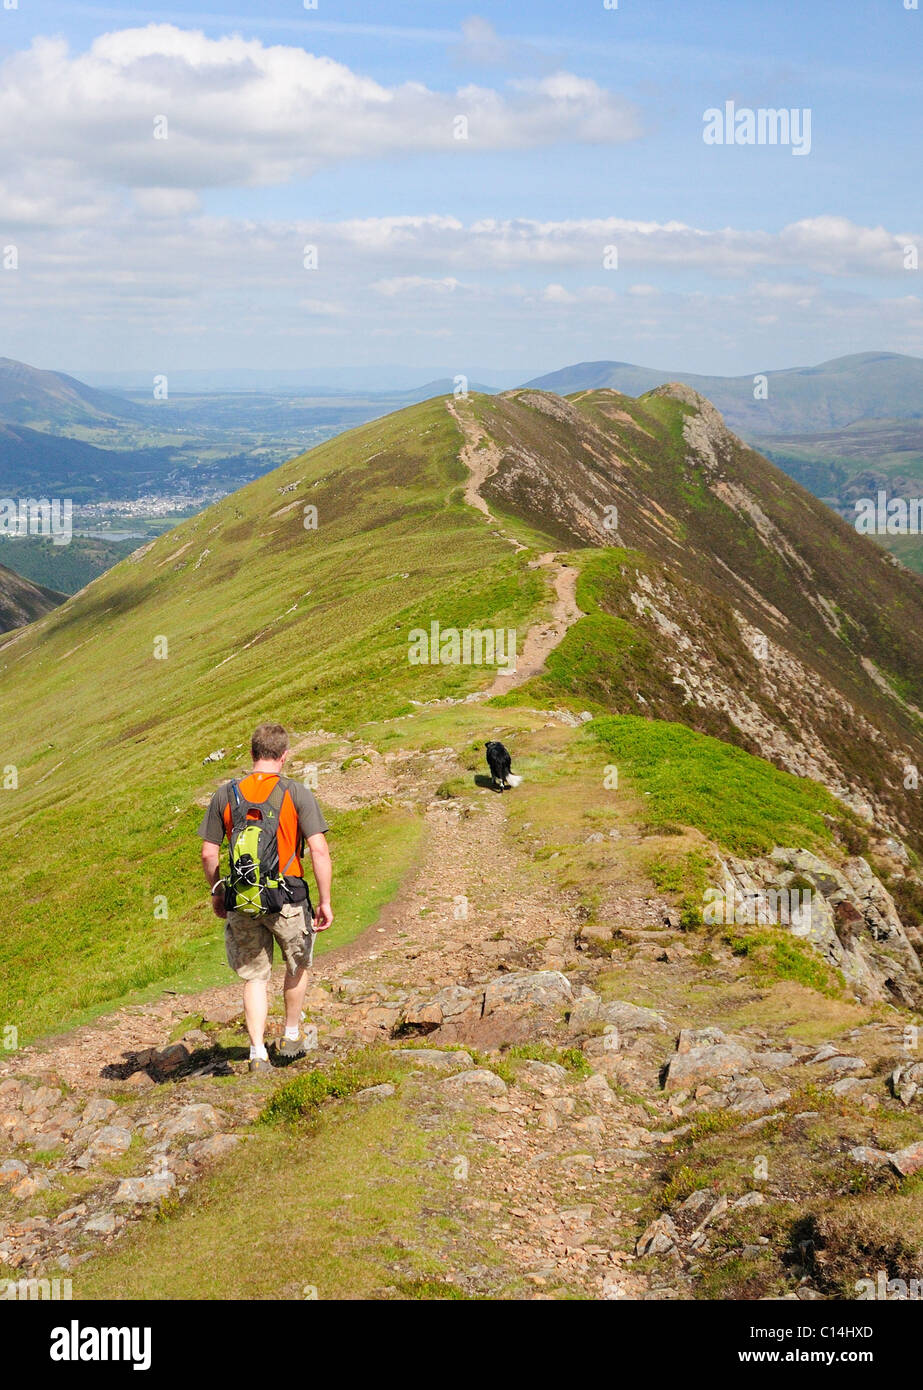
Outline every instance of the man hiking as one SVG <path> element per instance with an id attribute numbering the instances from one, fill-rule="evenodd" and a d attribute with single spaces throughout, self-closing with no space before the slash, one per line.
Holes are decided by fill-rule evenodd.
<path id="1" fill-rule="evenodd" d="M 216 916 L 226 920 L 225 939 L 228 963 L 244 981 L 243 1001 L 250 1042 L 250 1072 L 271 1069 L 264 1040 L 274 941 L 280 945 L 286 968 L 284 983 L 285 1033 L 278 1052 L 285 1058 L 301 1056 L 306 1049 L 300 1024 L 316 933 L 331 926 L 331 861 L 325 834 L 328 828 L 313 793 L 302 784 L 281 776 L 289 751 L 288 735 L 282 725 L 265 723 L 255 729 L 251 738 L 252 772 L 217 789 L 197 832 L 202 840 L 202 865 L 212 892 L 211 903 Z M 300 860 L 307 845 L 320 899 L 314 914 Z M 229 870 L 227 880 L 219 877 L 220 848 L 225 837 L 229 843 Z"/>

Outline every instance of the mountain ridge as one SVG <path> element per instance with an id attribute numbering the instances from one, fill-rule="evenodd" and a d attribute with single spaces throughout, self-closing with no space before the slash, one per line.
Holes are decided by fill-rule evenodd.
<path id="1" fill-rule="evenodd" d="M 826 785 L 841 799 L 845 835 L 923 842 L 923 819 L 915 793 L 903 783 L 906 763 L 923 766 L 923 581 L 901 568 L 728 431 L 717 411 L 682 384 L 636 399 L 605 391 L 569 400 L 534 391 L 427 401 L 351 431 L 289 462 L 142 547 L 57 610 L 0 642 L 0 712 L 16 736 L 10 760 L 30 769 L 16 800 L 40 834 L 44 819 L 85 791 L 97 761 L 116 759 L 127 787 L 141 786 L 159 749 L 172 747 L 171 769 L 158 774 L 148 830 L 179 858 L 204 755 L 237 744 L 241 728 L 271 706 L 293 728 L 341 729 L 400 716 L 434 699 L 462 700 L 490 688 L 492 675 L 477 665 L 408 665 L 408 633 L 438 619 L 442 627 L 528 630 L 555 602 L 540 556 L 558 548 L 579 571 L 576 599 L 582 614 L 547 657 L 546 672 L 497 697 L 500 707 L 537 701 L 598 714 L 631 712 L 682 723 Z M 149 939 L 123 905 L 114 910 L 133 935 L 125 961 L 110 961 L 89 926 L 100 885 L 95 871 L 118 832 L 106 799 L 91 791 L 86 834 L 61 911 L 103 973 L 104 996 L 118 995 L 135 971 L 159 979 L 210 934 L 210 922 L 181 912 Z M 503 533 L 464 501 L 469 472 L 458 456 L 467 442 L 448 407 L 468 412 L 493 451 L 480 491 Z M 131 902 L 141 889 L 122 869 L 105 891 Z M 25 928 L 33 916 L 25 877 L 14 891 Z M 180 880 L 183 901 L 196 902 L 190 870 Z M 25 711 L 17 693 L 26 679 L 35 696 Z"/>
<path id="2" fill-rule="evenodd" d="M 320 1296 L 677 1298 L 852 1297 L 872 1260 L 923 1248 L 915 1172 L 923 1069 L 905 1050 L 923 998 L 921 884 L 896 828 L 920 835 L 914 800 L 892 794 L 894 752 L 918 748 L 920 584 L 732 434 L 709 402 L 674 383 L 637 400 L 606 390 L 565 399 L 537 391 L 425 401 L 319 446 L 153 540 L 55 611 L 0 641 L 0 721 L 17 790 L 0 799 L 0 834 L 18 837 L 4 883 L 8 922 L 0 936 L 0 1015 L 21 1027 L 18 1049 L 0 1059 L 0 1128 L 6 1180 L 0 1258 L 32 1272 L 79 1260 L 82 1297 L 301 1297 L 303 1276 Z M 287 1072 L 249 1074 L 239 998 L 199 871 L 195 830 L 217 784 L 245 771 L 248 731 L 269 716 L 291 729 L 291 773 L 315 789 L 331 828 L 336 921 L 321 940 L 305 1015 L 316 1046 Z M 435 623 L 454 630 L 500 628 L 518 637 L 515 679 L 485 663 L 411 662 L 412 634 Z M 484 775 L 484 742 L 494 737 L 510 747 L 521 785 L 499 796 Z M 812 893 L 809 920 L 756 916 L 760 904 Z M 767 1180 L 753 1177 L 768 1140 L 785 1147 Z M 716 891 L 726 907 L 732 891 L 750 912 L 709 918 Z M 266 1201 L 253 1208 L 251 1174 L 273 1172 Z M 282 1269 L 276 1252 L 295 1228 L 298 1244 Z M 804 1269 L 805 1231 L 824 1255 Z M 345 1170 L 350 1180 L 349 1241 L 343 1240 Z M 65 872 L 45 870 L 49 843 Z"/>
<path id="3" fill-rule="evenodd" d="M 541 389 L 568 396 L 579 390 L 613 388 L 624 394 L 640 395 L 670 381 L 682 381 L 713 402 L 736 432 L 766 435 L 826 431 L 841 428 L 862 419 L 923 417 L 923 359 L 903 354 L 885 351 L 852 354 L 807 367 L 777 369 L 764 372 L 768 393 L 765 399 L 755 399 L 755 373 L 731 377 L 654 369 L 623 362 L 602 361 L 579 363 L 529 380 L 522 389 Z"/>

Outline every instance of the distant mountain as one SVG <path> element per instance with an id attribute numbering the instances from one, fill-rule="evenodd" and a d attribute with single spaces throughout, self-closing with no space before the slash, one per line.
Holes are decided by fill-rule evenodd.
<path id="1" fill-rule="evenodd" d="M 81 425 L 96 426 L 127 421 L 137 422 L 148 418 L 145 408 L 120 397 L 97 390 L 72 377 L 57 372 L 38 369 L 8 358 L 0 358 L 0 420 L 13 423 L 45 425 L 55 431 Z"/>
<path id="2" fill-rule="evenodd" d="M 26 625 L 41 617 L 66 600 L 65 595 L 31 582 L 0 563 L 0 632 L 6 632 Z"/>
<path id="3" fill-rule="evenodd" d="M 170 394 L 260 393 L 301 397 L 343 395 L 355 398 L 373 395 L 399 395 L 418 389 L 421 384 L 436 377 L 451 380 L 457 370 L 463 371 L 471 382 L 486 382 L 488 391 L 513 388 L 526 372 L 507 368 L 499 371 L 485 366 L 465 365 L 451 368 L 443 364 L 431 364 L 427 369 L 395 364 L 387 366 L 362 366 L 289 369 L 253 367 L 235 368 L 209 367 L 195 369 L 173 368 L 170 372 Z M 87 368 L 80 371 L 80 378 L 103 391 L 130 394 L 138 392 L 150 393 L 152 373 L 148 371 L 102 371 Z"/>
<path id="4" fill-rule="evenodd" d="M 769 388 L 766 399 L 754 399 L 754 375 L 727 377 L 654 369 L 613 361 L 585 362 L 528 381 L 527 386 L 567 396 L 579 391 L 609 388 L 635 397 L 670 381 L 681 381 L 712 401 L 725 417 L 729 427 L 749 437 L 801 432 L 812 433 L 839 429 L 861 419 L 923 419 L 923 359 L 897 353 L 869 352 L 836 358 L 816 366 L 765 372 Z"/>

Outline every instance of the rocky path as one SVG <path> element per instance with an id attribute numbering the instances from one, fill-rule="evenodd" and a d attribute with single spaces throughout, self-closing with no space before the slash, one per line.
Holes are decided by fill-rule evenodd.
<path id="1" fill-rule="evenodd" d="M 501 456 L 498 448 L 480 428 L 470 407 L 461 400 L 447 400 L 447 408 L 462 432 L 465 441 L 459 455 L 460 461 L 468 468 L 469 475 L 464 494 L 466 503 L 476 508 L 494 525 L 498 524 L 481 492 L 481 488 L 499 465 Z M 521 543 L 507 536 L 503 536 L 517 549 L 526 549 Z"/>
<path id="2" fill-rule="evenodd" d="M 549 891 L 506 835 L 504 799 L 481 788 L 470 801 L 437 799 L 431 791 L 447 769 L 448 749 L 432 761 L 431 783 L 416 784 L 426 822 L 425 850 L 417 872 L 378 925 L 341 961 L 334 952 L 320 959 L 308 1006 L 318 1030 L 318 1051 L 297 1066 L 307 1068 L 358 1044 L 386 1040 L 397 1051 L 427 1041 L 418 1058 L 440 1106 L 468 1110 L 488 1156 L 459 1195 L 460 1206 L 489 1212 L 515 1193 L 522 1210 L 514 1223 L 499 1222 L 492 1238 L 538 1287 L 549 1279 L 588 1280 L 592 1295 L 630 1253 L 613 1240 L 619 1225 L 618 1165 L 649 1136 L 634 1106 L 617 1103 L 603 1072 L 574 1072 L 554 1061 L 524 1059 L 513 1083 L 449 1048 L 466 1044 L 496 1056 L 503 1045 L 570 1043 L 562 1013 L 575 999 L 570 972 L 579 963 L 579 922 L 573 905 Z M 57 1040 L 22 1050 L 0 1073 L 0 1143 L 9 1157 L 0 1162 L 0 1180 L 21 1203 L 41 1203 L 81 1177 L 80 1199 L 54 1217 L 29 1216 L 0 1230 L 0 1259 L 16 1270 L 67 1269 L 93 1254 L 86 1241 L 109 1243 L 152 1203 L 177 1195 L 242 1138 L 263 1100 L 246 1070 L 238 985 L 227 987 L 123 1009 Z M 354 805 L 363 784 L 378 789 L 383 776 L 368 764 L 357 763 Z M 216 1030 L 236 1028 L 238 1046 L 215 1047 Z M 136 1160 L 124 1177 L 112 1170 L 131 1153 Z M 176 1038 L 177 1024 L 191 1018 L 197 1024 Z M 573 1211 L 575 1190 L 588 1210 Z M 236 1074 L 236 1088 L 214 1085 Z M 591 1221 L 586 1193 L 598 1203 Z"/>
<path id="3" fill-rule="evenodd" d="M 559 644 L 568 630 L 582 615 L 576 600 L 576 587 L 578 575 L 576 569 L 563 563 L 553 552 L 540 556 L 533 564 L 548 571 L 551 577 L 555 597 L 550 618 L 545 622 L 535 625 L 528 631 L 514 671 L 497 675 L 488 690 L 488 696 L 501 695 L 544 671 L 548 656 Z"/>
<path id="4" fill-rule="evenodd" d="M 563 563 L 554 552 L 547 552 L 531 562 L 530 567 L 543 569 L 548 573 L 554 594 L 550 618 L 532 627 L 527 634 L 514 671 L 498 674 L 482 698 L 503 694 L 542 672 L 549 653 L 560 643 L 567 631 L 582 615 L 576 600 L 577 570 Z M 518 551 L 528 548 L 506 532 L 491 512 L 481 490 L 500 463 L 500 453 L 497 447 L 481 429 L 470 407 L 463 402 L 449 400 L 447 407 L 463 434 L 465 442 L 458 456 L 470 473 L 465 490 L 465 501 L 480 511 L 497 529 L 497 533 Z"/>

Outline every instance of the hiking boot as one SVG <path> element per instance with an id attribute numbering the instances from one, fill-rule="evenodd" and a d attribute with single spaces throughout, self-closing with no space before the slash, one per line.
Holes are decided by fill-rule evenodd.
<path id="1" fill-rule="evenodd" d="M 290 1060 L 303 1056 L 307 1052 L 303 1035 L 300 1035 L 298 1039 L 290 1039 L 284 1038 L 278 1043 L 277 1047 L 278 1055 L 285 1059 Z"/>
<path id="2" fill-rule="evenodd" d="M 248 1067 L 248 1071 L 252 1073 L 257 1072 L 271 1072 L 273 1068 L 268 1058 L 254 1058 L 249 1060 Z"/>

